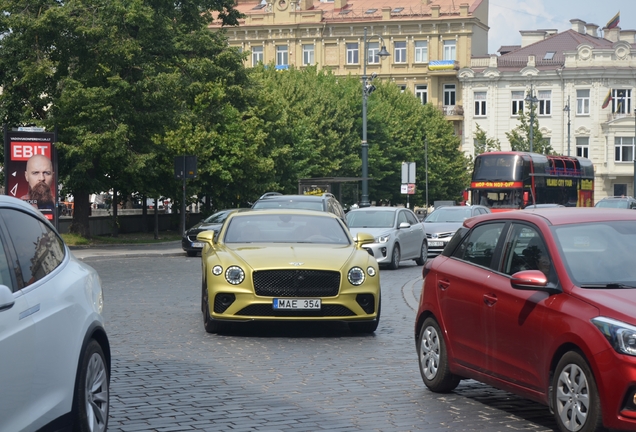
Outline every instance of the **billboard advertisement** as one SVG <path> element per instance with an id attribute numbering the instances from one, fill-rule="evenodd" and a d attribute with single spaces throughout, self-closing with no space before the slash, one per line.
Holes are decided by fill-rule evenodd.
<path id="1" fill-rule="evenodd" d="M 44 216 L 55 226 L 57 226 L 56 204 L 58 200 L 57 195 L 57 159 L 55 149 L 55 134 L 48 132 L 16 131 L 4 129 L 5 154 L 5 194 L 22 199 L 41 211 Z"/>

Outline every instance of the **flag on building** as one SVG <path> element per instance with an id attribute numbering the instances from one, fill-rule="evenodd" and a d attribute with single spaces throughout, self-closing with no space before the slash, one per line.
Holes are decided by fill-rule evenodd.
<path id="1" fill-rule="evenodd" d="M 605 99 L 604 100 L 602 107 L 603 109 L 607 107 L 610 103 L 612 100 L 612 91 L 611 88 L 607 95 Z"/>
<path id="2" fill-rule="evenodd" d="M 611 29 L 617 27 L 620 21 L 620 11 L 607 23 L 606 28 L 607 29 Z"/>

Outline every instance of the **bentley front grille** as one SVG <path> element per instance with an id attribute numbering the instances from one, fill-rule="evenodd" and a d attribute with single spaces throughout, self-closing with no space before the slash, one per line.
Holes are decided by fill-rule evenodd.
<path id="1" fill-rule="evenodd" d="M 256 271 L 253 275 L 255 293 L 260 296 L 277 297 L 332 297 L 338 295 L 340 283 L 340 273 L 333 271 L 311 270 L 267 270 L 263 271 Z"/>

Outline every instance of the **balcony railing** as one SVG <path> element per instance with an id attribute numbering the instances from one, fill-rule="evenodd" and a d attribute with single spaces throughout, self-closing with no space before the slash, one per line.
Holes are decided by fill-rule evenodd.
<path id="1" fill-rule="evenodd" d="M 623 118 L 627 118 L 634 117 L 634 114 L 632 113 L 609 113 L 607 119 L 607 121 L 610 121 Z"/>
<path id="2" fill-rule="evenodd" d="M 463 116 L 464 112 L 463 106 L 459 105 L 444 105 L 442 108 L 443 114 L 446 116 Z"/>

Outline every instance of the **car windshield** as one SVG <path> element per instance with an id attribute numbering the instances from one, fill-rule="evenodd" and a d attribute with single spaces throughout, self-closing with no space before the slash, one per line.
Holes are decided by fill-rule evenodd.
<path id="1" fill-rule="evenodd" d="M 441 207 L 433 211 L 430 215 L 426 217 L 425 222 L 462 222 L 471 216 L 471 210 L 469 207 L 458 209 L 453 208 L 453 209 Z"/>
<path id="2" fill-rule="evenodd" d="M 609 221 L 560 226 L 553 227 L 554 234 L 570 276 L 577 285 L 592 288 L 613 288 L 613 285 L 636 287 L 636 256 L 633 252 L 633 246 L 636 242 L 636 221 Z"/>
<path id="3" fill-rule="evenodd" d="M 626 208 L 628 207 L 627 202 L 626 200 L 622 200 L 618 199 L 620 200 L 603 200 L 599 201 L 596 205 L 596 207 L 611 208 Z"/>
<path id="4" fill-rule="evenodd" d="M 357 210 L 347 213 L 346 217 L 347 223 L 350 228 L 391 228 L 394 224 L 395 212 L 391 211 L 365 210 Z"/>
<path id="5" fill-rule="evenodd" d="M 263 214 L 259 212 L 250 215 L 237 217 L 230 220 L 225 233 L 224 243 L 305 243 L 350 245 L 349 237 L 341 224 L 335 218 L 310 215 L 286 214 Z"/>
<path id="6" fill-rule="evenodd" d="M 261 201 L 256 202 L 253 207 L 255 209 L 300 209 L 322 211 L 323 209 L 323 205 L 321 201 L 276 200 L 270 200 L 266 199 Z"/>
<path id="7" fill-rule="evenodd" d="M 214 224 L 219 224 L 223 222 L 227 217 L 229 213 L 229 211 L 222 211 L 215 213 L 204 220 L 205 223 Z"/>

